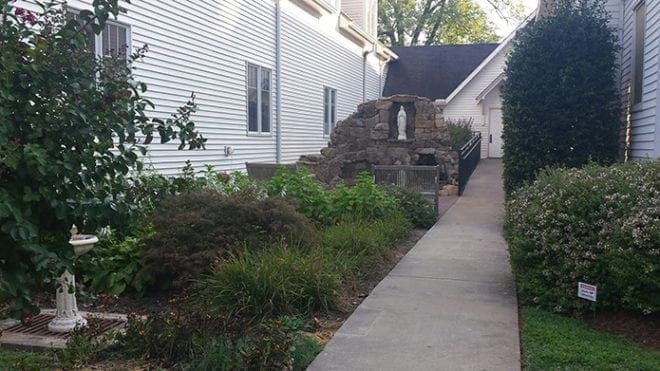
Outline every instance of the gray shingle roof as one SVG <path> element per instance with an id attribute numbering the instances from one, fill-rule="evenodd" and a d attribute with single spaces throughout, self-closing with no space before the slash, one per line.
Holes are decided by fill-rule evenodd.
<path id="1" fill-rule="evenodd" d="M 433 100 L 446 98 L 499 44 L 489 43 L 487 44 L 448 45 L 403 47 L 393 47 L 392 50 L 399 56 L 398 60 L 390 62 L 384 89 L 383 95 L 388 96 L 398 94 L 411 94 L 429 98 Z"/>

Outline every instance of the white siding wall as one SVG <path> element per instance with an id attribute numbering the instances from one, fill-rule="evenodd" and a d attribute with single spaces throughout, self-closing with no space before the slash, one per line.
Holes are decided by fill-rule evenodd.
<path id="1" fill-rule="evenodd" d="M 488 112 L 487 108 L 484 110 L 483 104 L 479 104 L 476 100 L 480 93 L 490 85 L 504 70 L 506 54 L 510 48 L 506 47 L 497 54 L 445 107 L 443 112 L 445 119 L 473 118 L 473 130 L 481 132 L 482 138 L 481 157 L 485 159 L 488 155 L 488 140 L 489 132 L 487 116 L 484 112 Z M 501 107 L 501 102 L 499 106 L 493 101 L 491 108 Z"/>
<path id="2" fill-rule="evenodd" d="M 236 0 L 212 1 L 192 0 L 188 2 L 166 2 L 155 0 L 141 0 L 125 5 L 129 12 L 119 17 L 121 22 L 131 26 L 133 47 L 149 44 L 149 52 L 144 60 L 136 64 L 136 76 L 148 84 L 149 89 L 146 95 L 157 106 L 152 115 L 166 117 L 187 100 L 191 92 L 196 93 L 199 110 L 193 117 L 196 127 L 207 139 L 207 150 L 193 151 L 178 151 L 175 144 L 150 146 L 150 161 L 155 169 L 166 174 L 177 173 L 188 159 L 197 167 L 209 162 L 222 170 L 235 170 L 244 168 L 245 161 L 272 161 L 275 157 L 275 134 L 262 136 L 247 135 L 246 82 L 246 63 L 250 62 L 275 70 L 275 6 L 271 1 L 248 1 Z M 91 0 L 79 1 L 69 1 L 69 6 L 78 8 L 89 7 Z M 232 146 L 235 151 L 234 156 L 224 156 L 224 145 Z M 275 101 L 276 82 L 272 77 L 272 106 Z M 273 109 L 271 124 L 273 128 L 274 114 Z"/>
<path id="3" fill-rule="evenodd" d="M 380 62 L 377 57 L 372 54 L 367 57 L 366 90 L 366 101 L 377 99 L 381 97 L 384 79 L 381 75 L 380 71 L 382 70 Z"/>
<path id="4" fill-rule="evenodd" d="M 364 29 L 365 23 L 365 4 L 366 0 L 341 0 L 341 11 L 350 17 L 356 24 L 360 26 Z"/>
<path id="5" fill-rule="evenodd" d="M 328 137 L 323 135 L 323 93 L 324 85 L 337 90 L 337 120 L 342 120 L 356 110 L 357 105 L 363 101 L 363 64 L 362 49 L 336 32 L 323 32 L 323 27 L 336 27 L 336 16 L 330 15 L 318 20 L 306 14 L 296 7 L 284 6 L 282 17 L 282 140 L 282 162 L 294 162 L 303 154 L 317 153 L 319 149 L 327 145 Z M 367 78 L 367 92 L 378 91 L 378 79 Z M 367 77 L 378 73 L 368 62 L 367 67 Z"/>
<path id="6" fill-rule="evenodd" d="M 136 63 L 136 77 L 148 84 L 149 90 L 146 95 L 157 106 L 152 115 L 165 118 L 186 102 L 192 92 L 196 93 L 199 110 L 192 117 L 198 129 L 208 139 L 206 151 L 177 151 L 177 144 L 151 145 L 149 161 L 155 169 L 165 174 L 177 173 L 188 159 L 197 167 L 210 163 L 220 170 L 242 170 L 246 161 L 276 162 L 275 113 L 276 95 L 275 58 L 275 3 L 270 0 L 190 0 L 185 2 L 156 0 L 141 0 L 125 5 L 129 13 L 120 17 L 120 22 L 130 25 L 133 47 L 149 44 L 149 52 L 144 60 Z M 283 0 L 282 33 L 282 162 L 294 162 L 301 154 L 316 153 L 328 142 L 323 135 L 323 85 L 337 89 L 337 119 L 341 120 L 355 110 L 363 96 L 363 68 L 362 49 L 344 37 L 336 30 L 337 14 L 329 15 L 317 20 L 288 1 Z M 247 134 L 246 62 L 272 69 L 271 134 L 258 136 Z M 369 62 L 367 70 L 367 97 L 375 97 L 379 90 L 378 69 Z M 69 0 L 69 6 L 76 9 L 90 8 L 92 0 Z M 233 146 L 234 154 L 228 157 L 224 155 L 224 146 Z M 26 6 L 25 2 L 16 5 Z"/>
<path id="7" fill-rule="evenodd" d="M 645 49 L 642 98 L 642 103 L 631 108 L 631 156 L 638 159 L 660 157 L 660 115 L 658 115 L 658 108 L 660 104 L 660 82 L 659 76 L 660 40 L 660 0 L 646 0 L 646 27 L 644 45 Z M 628 105 L 632 72 L 634 33 L 634 9 L 639 2 L 628 0 L 622 3 L 617 0 L 610 0 L 607 5 L 609 10 L 613 15 L 613 24 L 617 25 L 622 49 L 620 62 L 621 76 L 620 84 L 622 97 L 624 104 Z"/>
<path id="8" fill-rule="evenodd" d="M 377 33 L 377 25 L 378 19 L 377 15 L 378 7 L 378 0 L 341 0 L 341 10 L 347 15 L 368 34 L 375 37 Z"/>

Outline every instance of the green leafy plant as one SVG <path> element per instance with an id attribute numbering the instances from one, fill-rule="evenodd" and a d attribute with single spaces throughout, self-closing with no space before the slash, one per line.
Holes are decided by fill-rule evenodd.
<path id="1" fill-rule="evenodd" d="M 87 327 L 78 327 L 71 333 L 66 343 L 66 347 L 57 351 L 56 355 L 65 368 L 70 369 L 80 369 L 99 358 L 101 351 L 110 345 L 114 339 L 115 333 L 110 333 L 102 334 L 101 323 L 99 319 L 93 317 L 89 317 Z"/>
<path id="2" fill-rule="evenodd" d="M 242 355 L 250 352 L 250 344 L 242 338 L 235 342 L 226 336 L 222 335 L 214 337 L 200 337 L 193 340 L 191 348 L 192 358 L 188 365 L 188 369 L 192 371 L 220 370 L 227 371 L 247 368 Z"/>
<path id="3" fill-rule="evenodd" d="M 295 346 L 298 342 L 300 338 L 300 329 L 303 322 L 293 317 L 284 316 L 275 319 L 267 320 L 260 324 L 260 328 L 258 334 L 254 337 L 251 352 L 247 354 L 246 360 L 247 368 L 250 369 L 277 370 L 292 369 L 295 361 Z"/>
<path id="4" fill-rule="evenodd" d="M 400 210 L 405 213 L 406 216 L 415 227 L 422 228 L 429 228 L 434 225 L 437 220 L 437 214 L 434 205 L 427 199 L 419 193 L 406 188 L 391 186 L 384 189 L 392 197 L 396 199 Z"/>
<path id="5" fill-rule="evenodd" d="M 350 187 L 340 184 L 333 189 L 330 195 L 331 214 L 334 216 L 334 220 L 345 218 L 354 218 L 362 220 L 373 220 L 381 218 L 393 213 L 397 210 L 397 204 L 396 199 L 392 197 L 374 183 L 373 178 L 368 172 L 362 172 L 356 176 L 355 186 Z"/>
<path id="6" fill-rule="evenodd" d="M 284 167 L 276 171 L 275 175 L 262 185 L 269 195 L 277 195 L 285 198 L 291 201 L 299 212 L 314 221 L 323 224 L 329 223 L 333 220 L 330 214 L 330 203 L 327 192 L 326 193 L 320 183 L 316 181 L 306 169 L 300 169 L 293 173 Z"/>
<path id="7" fill-rule="evenodd" d="M 302 371 L 306 370 L 323 348 L 321 344 L 313 337 L 302 334 L 295 344 L 292 356 L 293 358 L 293 365 L 292 369 L 296 371 Z"/>
<path id="8" fill-rule="evenodd" d="M 200 340 L 217 336 L 223 332 L 225 319 L 211 314 L 203 307 L 197 307 L 186 301 L 172 304 L 161 311 L 153 311 L 143 316 L 130 313 L 124 333 L 117 335 L 117 344 L 122 356 L 143 357 L 151 360 L 155 363 L 165 367 L 171 367 L 178 363 L 188 361 L 200 344 Z"/>
<path id="9" fill-rule="evenodd" d="M 579 167 L 591 161 L 603 164 L 612 164 L 618 155 L 621 123 L 621 101 L 617 84 L 617 33 L 612 30 L 603 0 L 593 1 L 582 0 L 578 1 L 560 0 L 548 15 L 529 23 L 517 33 L 511 53 L 506 64 L 502 93 L 503 101 L 504 183 L 507 194 L 524 184 L 533 181 L 537 172 L 547 166 Z"/>
<path id="10" fill-rule="evenodd" d="M 290 244 L 311 243 L 315 240 L 315 231 L 312 225 L 289 204 L 278 197 L 261 198 L 252 191 L 239 192 L 226 196 L 214 190 L 202 189 L 173 196 L 163 201 L 148 220 L 154 228 L 154 234 L 146 240 L 146 245 L 143 251 L 144 266 L 137 275 L 142 282 L 150 282 L 162 288 L 182 288 L 188 280 L 209 272 L 212 265 L 216 260 L 241 247 L 246 243 L 251 246 L 262 246 L 268 242 L 283 241 Z"/>
<path id="11" fill-rule="evenodd" d="M 446 120 L 447 129 L 448 129 L 451 148 L 456 151 L 460 151 L 463 146 L 472 138 L 473 134 L 473 118 L 462 119 L 452 120 L 450 119 Z"/>
<path id="12" fill-rule="evenodd" d="M 101 240 L 99 244 L 89 253 L 78 259 L 77 268 L 78 273 L 82 274 L 83 280 L 91 289 L 92 293 L 103 293 L 109 295 L 119 295 L 129 288 L 140 294 L 144 291 L 143 283 L 136 279 L 136 275 L 142 266 L 142 251 L 145 245 L 145 240 L 153 235 L 153 230 L 147 226 L 137 236 L 129 236 L 119 239 L 111 235 Z"/>
<path id="13" fill-rule="evenodd" d="M 2 56 L 0 67 L 0 165 L 0 250 L 0 302 L 10 301 L 12 315 L 17 316 L 38 310 L 30 302 L 30 288 L 57 275 L 72 262 L 73 254 L 68 243 L 68 232 L 73 222 L 86 232 L 107 225 L 118 227 L 129 225 L 140 211 L 126 197 L 130 186 L 128 175 L 131 169 L 142 169 L 139 155 L 147 152 L 147 146 L 156 134 L 162 143 L 178 140 L 178 148 L 202 148 L 205 142 L 190 119 L 196 108 L 194 97 L 169 118 L 150 117 L 147 110 L 154 105 L 142 96 L 148 87 L 134 77 L 133 69 L 145 55 L 147 47 L 139 48 L 125 58 L 121 56 L 96 57 L 86 50 L 88 37 L 101 32 L 107 19 L 123 12 L 117 0 L 95 0 L 92 10 L 82 10 L 76 19 L 66 19 L 62 5 L 56 2 L 36 5 L 42 7 L 38 14 L 14 6 L 15 1 L 5 1 L 0 4 L 0 49 Z"/>
<path id="14" fill-rule="evenodd" d="M 576 297 L 578 281 L 598 284 L 598 309 L 629 310 L 647 314 L 660 310 L 660 230 L 660 212 L 657 205 L 660 195 L 659 173 L 660 160 L 609 166 L 589 165 L 582 169 L 559 169 L 542 171 L 535 182 L 514 192 L 506 206 L 505 233 L 510 248 L 511 260 L 518 282 L 519 300 L 523 303 L 556 312 L 582 313 L 590 309 L 591 303 Z"/>

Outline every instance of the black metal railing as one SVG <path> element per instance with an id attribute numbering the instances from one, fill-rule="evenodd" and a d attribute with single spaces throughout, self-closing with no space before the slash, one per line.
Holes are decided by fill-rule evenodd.
<path id="1" fill-rule="evenodd" d="M 399 165 L 374 165 L 373 170 L 374 180 L 376 184 L 383 185 L 392 185 L 409 189 L 419 193 L 433 203 L 435 210 L 438 211 L 438 192 L 440 176 L 440 166 Z"/>
<path id="2" fill-rule="evenodd" d="M 481 156 L 481 133 L 475 132 L 471 139 L 463 146 L 459 152 L 459 195 L 462 195 L 468 181 L 479 161 Z"/>

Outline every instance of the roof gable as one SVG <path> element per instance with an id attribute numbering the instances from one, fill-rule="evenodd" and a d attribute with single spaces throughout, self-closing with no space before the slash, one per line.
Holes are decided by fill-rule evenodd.
<path id="1" fill-rule="evenodd" d="M 391 49 L 398 55 L 399 59 L 390 63 L 383 93 L 384 96 L 399 94 L 410 94 L 425 97 L 433 100 L 447 98 L 481 63 L 487 57 L 497 48 L 498 44 L 490 43 L 487 44 L 447 45 L 407 47 L 395 47 Z"/>

